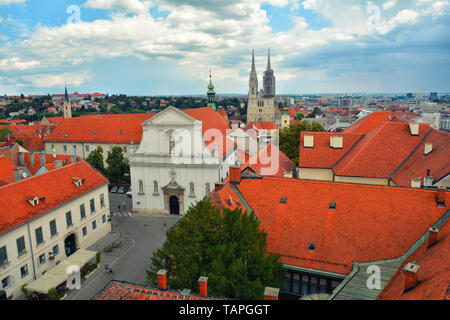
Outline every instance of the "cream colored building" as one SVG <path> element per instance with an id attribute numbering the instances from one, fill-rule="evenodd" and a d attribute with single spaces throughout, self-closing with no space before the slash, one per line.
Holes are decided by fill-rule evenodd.
<path id="1" fill-rule="evenodd" d="M 0 193 L 4 194 L 15 191 L 19 188 L 23 190 L 21 194 L 17 194 L 16 202 L 20 201 L 20 208 L 17 217 L 11 217 L 24 221 L 10 228 L 5 225 L 7 218 L 0 218 L 3 224 L 0 233 L 0 290 L 6 291 L 7 296 L 14 299 L 22 295 L 21 287 L 32 282 L 60 263 L 78 249 L 85 249 L 103 237 L 111 231 L 111 224 L 108 220 L 109 213 L 108 182 L 97 177 L 98 174 L 85 163 L 78 163 L 0 188 Z M 65 194 L 67 181 L 61 181 L 59 195 L 55 196 L 46 193 L 44 186 L 41 193 L 32 198 L 30 194 L 34 193 L 36 184 L 47 184 L 53 179 L 71 179 L 76 171 L 86 181 L 78 180 L 81 186 L 77 187 L 71 182 L 75 188 L 83 188 L 83 183 L 90 184 L 95 180 L 102 181 L 99 185 L 87 191 L 83 191 L 79 194 L 73 189 Z M 40 206 L 55 199 L 60 199 L 69 198 L 68 200 L 46 208 L 42 213 L 36 213 Z M 8 208 L 4 196 L 0 196 L 0 217 Z M 28 212 L 28 217 L 21 215 Z M 67 171 L 66 175 L 60 172 Z"/>

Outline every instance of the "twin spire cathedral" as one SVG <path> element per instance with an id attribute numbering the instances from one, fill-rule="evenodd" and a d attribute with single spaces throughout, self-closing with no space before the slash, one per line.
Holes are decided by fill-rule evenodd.
<path id="1" fill-rule="evenodd" d="M 254 50 L 252 53 L 252 64 L 249 85 L 249 95 L 247 111 L 247 123 L 254 122 L 270 121 L 275 122 L 275 120 L 277 109 L 275 101 L 276 89 L 276 79 L 274 75 L 274 70 L 272 69 L 270 57 L 270 48 L 268 52 L 267 68 L 263 76 L 263 89 L 259 90 L 258 85 L 258 79 L 256 71 L 255 63 Z"/>

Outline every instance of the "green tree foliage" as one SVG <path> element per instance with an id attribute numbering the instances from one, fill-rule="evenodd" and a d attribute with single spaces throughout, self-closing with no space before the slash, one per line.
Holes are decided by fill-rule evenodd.
<path id="1" fill-rule="evenodd" d="M 305 118 L 315 118 L 317 114 L 318 115 L 321 115 L 322 113 L 320 109 L 321 108 L 315 107 L 313 111 L 313 112 L 306 116 L 308 117 Z"/>
<path id="2" fill-rule="evenodd" d="M 265 286 L 282 288 L 284 274 L 279 256 L 266 253 L 267 245 L 267 235 L 259 229 L 259 221 L 253 213 L 242 213 L 241 209 L 233 210 L 213 206 L 209 200 L 201 200 L 195 207 L 191 207 L 184 219 L 180 220 L 177 226 L 167 232 L 167 240 L 161 249 L 154 253 L 151 266 L 147 273 L 147 280 L 154 285 L 158 282 L 156 274 L 159 270 L 164 269 L 168 271 L 167 279 L 168 287 L 176 289 L 190 289 L 198 293 L 198 277 L 203 276 L 208 276 L 208 295 L 239 299 L 262 299 Z"/>
<path id="3" fill-rule="evenodd" d="M 86 160 L 90 165 L 98 170 L 103 174 L 105 173 L 103 151 L 102 147 L 98 147 L 96 150 L 92 151 L 86 159 Z"/>
<path id="4" fill-rule="evenodd" d="M 11 137 L 14 135 L 13 131 L 6 126 L 1 126 L 0 129 L 0 141 L 4 142 L 8 136 L 12 136 Z"/>
<path id="5" fill-rule="evenodd" d="M 280 150 L 288 157 L 297 165 L 299 164 L 300 136 L 302 131 L 309 132 L 322 132 L 326 131 L 322 125 L 315 121 L 311 123 L 307 121 L 303 121 L 299 124 L 291 124 L 289 128 L 282 129 L 279 134 Z"/>
<path id="6" fill-rule="evenodd" d="M 294 120 L 303 120 L 305 116 L 304 114 L 299 112 L 300 113 L 296 113 Z"/>
<path id="7" fill-rule="evenodd" d="M 128 160 L 124 158 L 123 151 L 121 147 L 115 147 L 110 151 L 108 151 L 108 156 L 106 162 L 108 166 L 106 169 L 106 174 L 109 180 L 114 183 L 124 181 L 126 174 L 129 174 L 130 168 Z"/>

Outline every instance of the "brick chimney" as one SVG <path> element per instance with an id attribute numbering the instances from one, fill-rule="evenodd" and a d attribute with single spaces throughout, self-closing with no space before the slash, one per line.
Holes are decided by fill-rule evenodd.
<path id="1" fill-rule="evenodd" d="M 32 168 L 34 167 L 36 163 L 35 154 L 34 152 L 30 152 L 29 157 L 30 155 L 30 167 Z"/>
<path id="2" fill-rule="evenodd" d="M 239 165 L 235 165 L 237 166 L 230 166 L 230 182 L 235 183 L 240 183 L 241 179 L 241 166 Z"/>
<path id="3" fill-rule="evenodd" d="M 433 176 L 429 176 L 429 175 L 424 177 L 424 187 L 429 187 L 433 186 L 434 178 Z"/>
<path id="4" fill-rule="evenodd" d="M 167 289 L 167 279 L 166 281 L 167 270 L 160 270 L 157 272 L 158 282 L 158 286 L 159 288 L 164 290 Z"/>
<path id="5" fill-rule="evenodd" d="M 405 281 L 404 286 L 404 290 L 403 292 L 407 291 L 415 287 L 418 281 L 417 274 L 420 267 L 421 266 L 412 263 L 408 263 L 403 269 L 404 277 Z"/>
<path id="6" fill-rule="evenodd" d="M 418 177 L 420 178 L 413 178 L 411 182 L 411 188 L 421 188 L 421 184 L 422 178 Z"/>
<path id="7" fill-rule="evenodd" d="M 14 169 L 14 180 L 15 182 L 19 181 L 23 179 L 24 168 L 21 166 L 19 166 Z"/>
<path id="8" fill-rule="evenodd" d="M 198 280 L 199 286 L 199 291 L 200 296 L 205 297 L 207 297 L 207 285 L 208 277 L 201 276 Z"/>
<path id="9" fill-rule="evenodd" d="M 437 201 L 437 205 L 445 207 L 446 205 L 445 201 L 446 195 L 446 191 L 445 187 L 438 187 L 436 199 Z"/>
<path id="10" fill-rule="evenodd" d="M 23 166 L 25 165 L 25 161 L 24 152 L 19 152 L 19 163 L 22 167 Z"/>
<path id="11" fill-rule="evenodd" d="M 433 149 L 433 144 L 431 143 L 425 143 L 424 154 L 425 155 L 427 155 L 431 153 Z"/>
<path id="12" fill-rule="evenodd" d="M 439 230 L 440 229 L 434 228 L 430 228 L 429 230 L 428 247 L 429 248 L 435 244 L 436 244 L 438 240 Z"/>
<path id="13" fill-rule="evenodd" d="M 266 287 L 264 293 L 264 300 L 278 300 L 279 293 L 279 289 L 277 288 Z"/>

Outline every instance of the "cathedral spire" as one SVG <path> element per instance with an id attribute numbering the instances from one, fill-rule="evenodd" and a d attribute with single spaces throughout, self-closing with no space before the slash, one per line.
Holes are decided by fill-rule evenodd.
<path id="1" fill-rule="evenodd" d="M 270 47 L 268 50 L 268 59 L 267 66 L 267 70 L 271 70 L 271 66 L 270 53 Z"/>
<path id="2" fill-rule="evenodd" d="M 254 72 L 256 73 L 255 61 L 254 52 L 254 48 L 252 51 L 252 67 L 251 71 L 252 73 Z"/>
<path id="3" fill-rule="evenodd" d="M 69 100 L 68 91 L 67 90 L 67 86 L 65 83 L 65 101 L 68 102 Z"/>
<path id="4" fill-rule="evenodd" d="M 210 76 L 209 74 L 210 80 L 208 87 L 207 96 L 208 107 L 211 107 L 215 112 L 216 110 L 216 106 L 215 102 L 216 94 L 214 88 L 215 88 L 212 82 L 212 74 L 210 69 Z"/>

